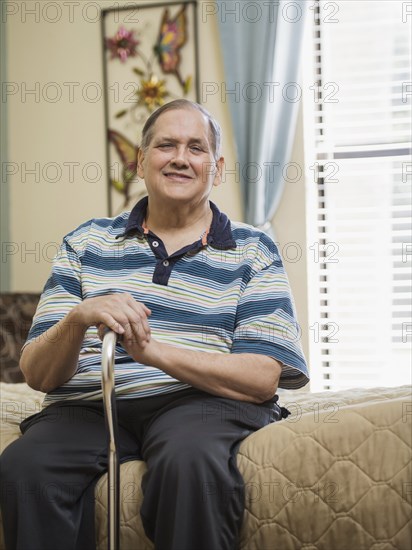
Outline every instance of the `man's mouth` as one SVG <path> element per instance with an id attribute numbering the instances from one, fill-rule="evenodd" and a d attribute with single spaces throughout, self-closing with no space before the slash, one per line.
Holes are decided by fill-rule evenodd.
<path id="1" fill-rule="evenodd" d="M 172 179 L 176 181 L 189 181 L 193 178 L 187 174 L 181 172 L 171 171 L 167 171 L 169 172 L 164 172 L 164 174 L 167 178 Z"/>

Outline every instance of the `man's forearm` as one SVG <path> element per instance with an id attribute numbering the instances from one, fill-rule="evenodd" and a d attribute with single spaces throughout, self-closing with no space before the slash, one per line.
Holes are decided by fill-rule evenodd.
<path id="1" fill-rule="evenodd" d="M 124 333 L 126 329 L 135 326 L 139 327 L 139 340 L 141 344 L 150 340 L 150 329 L 147 319 L 151 312 L 144 304 L 138 302 L 127 292 L 86 299 L 76 305 L 62 320 L 45 332 L 23 350 L 20 363 L 20 367 L 29 385 L 34 388 L 45 392 L 49 392 L 63 384 L 75 374 L 77 368 L 80 351 L 87 328 L 91 326 L 107 326 L 119 334 Z"/>
<path id="2" fill-rule="evenodd" d="M 230 354 L 199 352 L 184 349 L 152 340 L 148 347 L 152 347 L 152 351 L 146 350 L 151 359 L 148 363 L 162 370 L 174 378 L 215 395 L 235 399 L 260 403 L 269 399 L 276 393 L 282 368 L 280 363 L 268 356 L 257 354 Z"/>
<path id="3" fill-rule="evenodd" d="M 24 349 L 20 361 L 20 367 L 29 386 L 37 390 L 48 392 L 63 384 L 74 375 L 78 362 L 81 347 L 87 327 L 80 323 L 75 308 L 55 325 L 41 335 Z"/>

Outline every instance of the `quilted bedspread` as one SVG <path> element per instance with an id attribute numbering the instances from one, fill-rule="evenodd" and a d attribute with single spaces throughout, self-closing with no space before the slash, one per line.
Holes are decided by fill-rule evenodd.
<path id="1" fill-rule="evenodd" d="M 246 485 L 246 506 L 241 537 L 241 550 L 364 550 L 412 550 L 412 463 L 411 459 L 412 417 L 412 403 L 411 386 L 394 388 L 358 389 L 334 393 L 280 392 L 282 404 L 293 413 L 286 419 L 263 428 L 243 441 L 238 454 L 238 464 Z M 153 550 L 153 544 L 145 537 L 138 512 L 142 498 L 140 482 L 145 469 L 144 462 L 134 461 L 121 465 L 121 550 Z M 40 410 L 42 395 L 23 384 L 1 384 L 2 400 L 1 429 L 1 450 L 19 436 L 18 424 L 28 415 Z M 97 549 L 102 550 L 107 547 L 107 476 L 102 476 L 96 488 Z M 4 542 L 0 540 L 0 550 L 4 550 Z"/>

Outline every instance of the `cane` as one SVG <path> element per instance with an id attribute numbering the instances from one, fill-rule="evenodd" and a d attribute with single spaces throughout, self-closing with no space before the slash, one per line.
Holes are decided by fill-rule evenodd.
<path id="1" fill-rule="evenodd" d="M 108 330 L 103 337 L 102 352 L 102 384 L 103 398 L 106 426 L 109 438 L 108 445 L 108 550 L 119 550 L 119 464 L 117 441 L 117 420 L 114 381 L 115 348 L 117 336 L 115 332 Z"/>

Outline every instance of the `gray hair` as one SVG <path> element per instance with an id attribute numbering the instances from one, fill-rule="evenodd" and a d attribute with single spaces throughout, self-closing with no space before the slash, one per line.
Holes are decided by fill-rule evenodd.
<path id="1" fill-rule="evenodd" d="M 199 111 L 207 118 L 209 125 L 213 155 L 216 161 L 221 157 L 221 128 L 219 124 L 211 114 L 203 107 L 197 103 L 184 99 L 178 99 L 165 104 L 152 113 L 145 123 L 142 132 L 141 148 L 145 151 L 148 147 L 153 136 L 153 127 L 157 119 L 165 112 L 170 110 L 191 109 Z"/>

